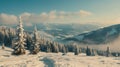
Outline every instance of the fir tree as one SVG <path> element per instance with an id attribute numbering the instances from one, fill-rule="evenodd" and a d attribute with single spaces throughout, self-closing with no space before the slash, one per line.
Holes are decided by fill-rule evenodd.
<path id="1" fill-rule="evenodd" d="M 16 30 L 18 30 L 16 42 L 14 43 L 13 48 L 14 49 L 13 54 L 18 55 L 25 54 L 25 45 L 27 43 L 23 42 L 25 41 L 24 34 L 23 30 L 24 31 L 22 23 L 21 17 L 19 17 L 19 22 L 18 29 Z"/>
<path id="2" fill-rule="evenodd" d="M 28 50 L 30 50 L 32 42 L 32 38 L 29 33 L 26 33 L 26 42 L 27 46 L 26 44 Z"/>
<path id="3" fill-rule="evenodd" d="M 67 50 L 64 45 L 62 48 L 63 55 L 66 55 L 67 54 Z"/>
<path id="4" fill-rule="evenodd" d="M 54 42 L 53 41 L 53 45 L 52 43 L 51 46 L 52 52 L 57 53 L 59 52 L 58 43 Z"/>
<path id="5" fill-rule="evenodd" d="M 46 52 L 51 52 L 51 42 L 49 41 L 47 41 L 47 46 L 46 44 L 47 49 L 46 47 Z"/>
<path id="6" fill-rule="evenodd" d="M 109 57 L 110 55 L 110 48 L 108 46 L 106 52 L 106 57 Z"/>
<path id="7" fill-rule="evenodd" d="M 94 49 L 92 49 L 91 52 L 91 56 L 95 56 L 96 54 Z"/>
<path id="8" fill-rule="evenodd" d="M 89 49 L 87 45 L 86 54 L 87 56 L 91 56 L 91 52 L 90 47 Z"/>
<path id="9" fill-rule="evenodd" d="M 2 47 L 2 49 L 5 49 L 5 46 L 3 42 Z"/>
<path id="10" fill-rule="evenodd" d="M 40 49 L 39 44 L 39 39 L 38 32 L 36 27 L 35 25 L 34 31 L 33 44 L 31 46 L 31 53 L 33 54 L 37 54 L 38 53 Z"/>
<path id="11" fill-rule="evenodd" d="M 74 55 L 78 55 L 79 53 L 79 49 L 78 45 L 75 45 L 74 51 Z"/>
<path id="12" fill-rule="evenodd" d="M 9 47 L 12 47 L 12 42 L 14 35 L 15 37 L 14 29 L 13 31 L 10 27 L 8 30 L 9 37 L 8 41 L 9 39 L 8 43 Z"/>
<path id="13" fill-rule="evenodd" d="M 4 28 L 0 29 L 0 39 L 1 47 L 3 45 L 4 41 L 4 34 L 3 29 Z"/>
<path id="14" fill-rule="evenodd" d="M 59 44 L 58 46 L 59 50 L 59 52 L 63 52 L 63 49 L 64 45 L 63 44 Z"/>

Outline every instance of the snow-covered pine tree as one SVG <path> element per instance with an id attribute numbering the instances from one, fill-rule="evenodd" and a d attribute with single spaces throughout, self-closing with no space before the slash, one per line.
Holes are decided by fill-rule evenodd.
<path id="1" fill-rule="evenodd" d="M 55 42 L 52 44 L 54 45 L 54 49 L 55 51 L 53 52 L 58 53 L 59 51 L 58 44 L 59 43 Z"/>
<path id="2" fill-rule="evenodd" d="M 9 28 L 8 31 L 9 38 L 8 39 L 8 46 L 11 47 L 12 47 L 12 41 L 15 36 L 15 33 L 13 29 L 11 28 Z"/>
<path id="3" fill-rule="evenodd" d="M 4 30 L 4 42 L 3 42 L 5 46 L 8 46 L 9 38 L 8 31 L 6 27 Z"/>
<path id="4" fill-rule="evenodd" d="M 78 55 L 79 53 L 79 49 L 78 45 L 75 45 L 74 50 L 74 55 Z"/>
<path id="5" fill-rule="evenodd" d="M 3 27 L 0 29 L 0 43 L 4 43 L 4 39 L 5 35 Z"/>
<path id="6" fill-rule="evenodd" d="M 59 48 L 59 52 L 63 52 L 63 47 L 64 45 L 59 43 L 58 48 Z"/>
<path id="7" fill-rule="evenodd" d="M 17 36 L 16 41 L 13 45 L 13 50 L 14 48 L 13 54 L 18 55 L 25 54 L 25 45 L 26 43 L 25 42 L 24 33 L 23 30 L 24 32 L 23 25 L 21 18 L 21 15 L 19 18 L 19 24 L 17 30 Z"/>
<path id="8" fill-rule="evenodd" d="M 51 52 L 51 41 L 47 41 L 46 48 L 46 52 Z"/>
<path id="9" fill-rule="evenodd" d="M 86 54 L 87 56 L 91 56 L 92 52 L 91 54 L 91 50 L 90 47 L 89 49 L 87 45 Z"/>
<path id="10" fill-rule="evenodd" d="M 51 51 L 54 53 L 58 53 L 59 52 L 58 43 L 54 42 L 52 43 L 51 44 Z"/>
<path id="11" fill-rule="evenodd" d="M 5 46 L 3 42 L 2 47 L 2 49 L 5 49 Z"/>
<path id="12" fill-rule="evenodd" d="M 32 37 L 31 36 L 29 33 L 26 33 L 26 45 L 28 50 L 30 50 L 32 41 Z"/>
<path id="13" fill-rule="evenodd" d="M 67 54 L 67 50 L 65 46 L 63 45 L 62 47 L 62 51 L 63 55 L 66 55 Z"/>
<path id="14" fill-rule="evenodd" d="M 110 48 L 108 46 L 106 52 L 106 57 L 109 57 L 110 55 Z"/>
<path id="15" fill-rule="evenodd" d="M 91 56 L 95 56 L 96 55 L 95 50 L 96 49 L 91 49 Z"/>
<path id="16" fill-rule="evenodd" d="M 33 43 L 32 42 L 31 49 L 31 53 L 33 54 L 37 54 L 38 53 L 40 49 L 39 44 L 39 39 L 38 32 L 36 27 L 35 25 L 34 32 Z"/>
<path id="17" fill-rule="evenodd" d="M 46 46 L 46 41 L 44 37 L 40 39 L 40 50 L 44 52 L 46 52 L 47 47 Z"/>

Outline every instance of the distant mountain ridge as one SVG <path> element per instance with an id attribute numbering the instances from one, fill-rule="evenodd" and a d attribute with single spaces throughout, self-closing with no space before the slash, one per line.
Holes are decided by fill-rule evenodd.
<path id="1" fill-rule="evenodd" d="M 60 24 L 54 23 L 56 24 L 50 23 L 39 23 L 37 24 L 32 24 L 32 26 L 25 26 L 27 25 L 23 24 L 24 31 L 27 32 L 32 33 L 34 29 L 34 26 L 37 26 L 37 28 L 41 36 L 42 37 L 46 37 L 48 39 L 55 40 L 53 41 L 64 42 L 62 40 L 66 38 L 71 37 L 75 35 L 77 35 L 84 32 L 89 31 L 95 30 L 101 27 L 99 25 L 89 24 Z M 3 25 L 6 26 L 7 28 L 11 28 L 16 29 L 17 25 L 11 25 L 7 26 L 9 25 Z M 2 25 L 1 25 L 2 28 L 4 26 Z"/>
<path id="2" fill-rule="evenodd" d="M 64 39 L 64 42 L 76 42 L 86 44 L 103 44 L 111 42 L 118 38 L 120 33 L 120 24 L 116 24 L 118 25 L 114 25 L 107 27 L 101 28 L 97 30 L 85 33 L 80 34 L 75 36 Z"/>

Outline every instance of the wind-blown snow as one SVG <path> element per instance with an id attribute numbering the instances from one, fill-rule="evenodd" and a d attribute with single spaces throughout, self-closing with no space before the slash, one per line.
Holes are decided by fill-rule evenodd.
<path id="1" fill-rule="evenodd" d="M 0 67 L 119 67 L 120 65 L 120 57 L 112 57 L 96 56 L 87 56 L 84 54 L 80 54 L 77 56 L 72 53 L 68 53 L 67 55 L 62 55 L 62 53 L 50 53 L 40 52 L 36 55 L 29 55 L 28 51 L 29 52 L 28 50 L 26 54 L 26 55 L 15 56 L 11 55 L 12 49 L 8 48 L 7 48 L 4 50 L 0 49 Z"/>

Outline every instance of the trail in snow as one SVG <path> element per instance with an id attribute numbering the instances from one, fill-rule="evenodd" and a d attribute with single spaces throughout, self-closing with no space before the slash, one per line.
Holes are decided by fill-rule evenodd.
<path id="1" fill-rule="evenodd" d="M 46 57 L 44 58 L 40 61 L 44 61 L 45 65 L 45 67 L 54 67 L 54 62 L 50 59 Z"/>

